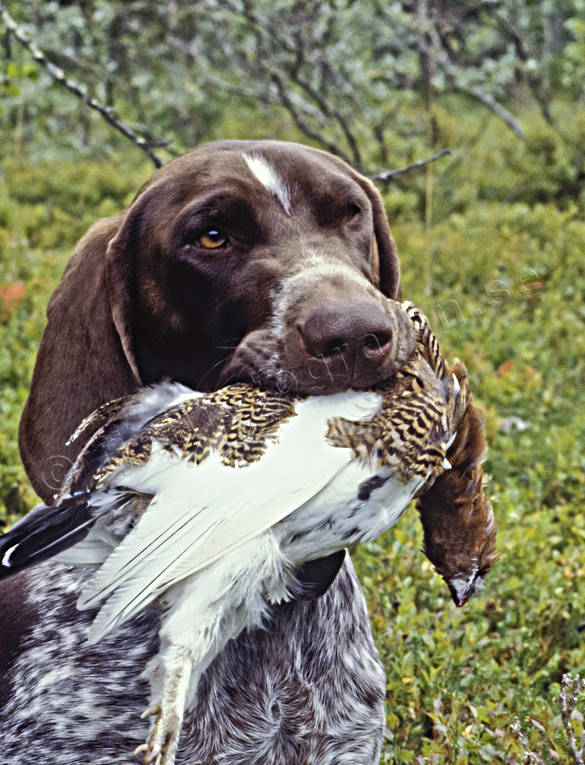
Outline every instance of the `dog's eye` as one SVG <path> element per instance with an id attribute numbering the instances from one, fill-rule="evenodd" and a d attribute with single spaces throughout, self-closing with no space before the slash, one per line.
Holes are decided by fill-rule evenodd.
<path id="1" fill-rule="evenodd" d="M 216 249 L 226 244 L 228 240 L 227 237 L 222 234 L 222 232 L 216 229 L 210 229 L 198 237 L 197 244 L 204 249 Z"/>
<path id="2" fill-rule="evenodd" d="M 344 223 L 352 221 L 358 217 L 362 211 L 360 207 L 356 204 L 353 203 L 348 205 L 346 212 L 343 219 Z"/>

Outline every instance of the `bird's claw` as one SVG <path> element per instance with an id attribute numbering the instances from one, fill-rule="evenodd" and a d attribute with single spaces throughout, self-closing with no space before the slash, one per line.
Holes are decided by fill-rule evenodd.
<path id="1" fill-rule="evenodd" d="M 142 719 L 153 718 L 151 730 L 146 743 L 139 748 L 140 754 L 144 754 L 144 765 L 174 765 L 183 719 L 192 667 L 192 662 L 182 654 L 172 665 L 172 670 L 167 667 L 154 695 L 151 699 L 151 704 L 141 715 Z"/>
<path id="2" fill-rule="evenodd" d="M 155 704 L 143 711 L 140 717 L 143 719 L 161 714 L 161 708 L 160 704 Z"/>
<path id="3" fill-rule="evenodd" d="M 181 727 L 182 719 L 176 713 L 165 714 L 161 711 L 156 717 L 153 727 L 147 742 L 142 750 L 144 753 L 144 761 L 145 765 L 173 765 L 177 748 Z"/>

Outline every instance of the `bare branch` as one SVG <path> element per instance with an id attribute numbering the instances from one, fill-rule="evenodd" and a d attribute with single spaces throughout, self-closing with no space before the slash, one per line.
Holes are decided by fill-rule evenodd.
<path id="1" fill-rule="evenodd" d="M 524 65 L 529 60 L 530 56 L 525 43 L 524 36 L 521 31 L 516 28 L 513 23 L 504 13 L 501 8 L 496 8 L 494 12 L 494 16 L 501 30 L 512 40 L 518 58 Z M 536 76 L 526 69 L 521 72 L 532 94 L 536 101 L 545 120 L 551 127 L 555 127 L 550 108 L 549 100 L 543 92 L 543 81 L 541 77 Z"/>
<path id="2" fill-rule="evenodd" d="M 373 126 L 373 133 L 379 147 L 381 159 L 383 163 L 388 163 L 388 151 L 384 135 L 384 127 L 382 123 L 378 123 Z"/>
<path id="3" fill-rule="evenodd" d="M 303 65 L 307 63 L 305 45 L 301 34 L 294 34 L 292 42 L 286 34 L 281 34 L 280 28 L 272 24 L 269 28 L 257 18 L 250 0 L 244 0 L 242 9 L 237 8 L 237 13 L 245 18 L 255 36 L 260 50 L 266 38 L 276 41 L 280 49 L 285 51 L 291 55 L 292 61 L 280 65 L 280 73 L 274 71 L 275 61 L 271 62 L 269 67 L 264 68 L 277 88 L 281 103 L 287 110 L 300 130 L 311 139 L 319 141 L 331 151 L 360 169 L 362 162 L 359 147 L 346 119 L 338 110 L 332 108 L 324 96 L 300 74 Z M 322 134 L 313 129 L 299 114 L 294 102 L 294 94 L 284 89 L 283 76 L 287 76 L 296 85 L 312 100 L 321 114 L 320 122 L 333 119 L 338 123 L 351 151 L 351 158 L 335 143 L 325 140 Z M 234 5 L 228 2 L 223 5 L 232 12 L 236 12 Z"/>
<path id="4" fill-rule="evenodd" d="M 283 106 L 275 88 L 272 93 L 268 90 L 259 91 L 252 88 L 247 88 L 241 85 L 235 86 L 229 85 L 218 75 L 206 73 L 206 81 L 215 88 L 225 94 L 247 100 L 253 103 L 258 102 L 270 105 Z M 288 96 L 295 107 L 312 119 L 316 121 L 324 127 L 328 126 L 328 121 L 317 107 L 307 102 L 296 93 L 289 92 Z M 200 64 L 200 53 L 193 41 L 187 42 L 175 36 L 170 36 L 168 41 L 175 49 L 192 60 L 196 65 Z"/>
<path id="5" fill-rule="evenodd" d="M 521 126 L 517 119 L 490 94 L 475 86 L 468 87 L 456 86 L 461 90 L 472 96 L 478 100 L 499 117 L 503 120 L 506 125 L 512 130 L 517 137 L 522 138 L 524 134 Z"/>
<path id="6" fill-rule="evenodd" d="M 523 130 L 519 121 L 501 104 L 489 93 L 485 91 L 477 85 L 468 85 L 461 82 L 457 66 L 452 61 L 448 51 L 442 43 L 441 37 L 433 20 L 429 19 L 428 37 L 430 37 L 430 43 L 424 39 L 418 26 L 411 28 L 410 46 L 428 59 L 434 61 L 447 77 L 453 89 L 465 93 L 479 101 L 502 120 L 514 133 L 519 138 L 523 138 Z M 376 8 L 381 17 L 389 21 L 385 3 L 376 3 Z M 484 0 L 484 4 L 498 6 L 498 1 Z M 475 8 L 476 4 L 472 4 L 469 8 Z"/>
<path id="7" fill-rule="evenodd" d="M 300 75 L 300 69 L 305 60 L 305 50 L 303 41 L 300 34 L 295 34 L 296 52 L 296 59 L 295 64 L 289 72 L 291 79 L 309 95 L 318 106 L 326 117 L 332 116 L 339 124 L 351 150 L 353 163 L 359 168 L 362 164 L 361 155 L 355 138 L 344 116 L 337 110 L 332 110 L 324 97 L 303 78 Z"/>
<path id="8" fill-rule="evenodd" d="M 349 164 L 351 164 L 351 160 L 341 148 L 330 140 L 323 134 L 318 132 L 309 126 L 301 116 L 292 101 L 284 86 L 283 82 L 279 75 L 273 73 L 271 78 L 273 83 L 277 89 L 281 103 L 288 111 L 298 128 L 306 135 L 326 147 L 328 151 L 338 156 Z"/>
<path id="9" fill-rule="evenodd" d="M 427 158 L 419 160 L 404 167 L 393 170 L 389 170 L 383 171 L 373 176 L 369 176 L 371 181 L 385 183 L 390 181 L 395 177 L 415 169 L 423 167 L 443 157 L 451 154 L 451 150 L 447 148 Z"/>
<path id="10" fill-rule="evenodd" d="M 436 63 L 440 67 L 456 89 L 469 94 L 478 100 L 499 117 L 519 138 L 523 138 L 523 130 L 517 119 L 489 93 L 483 90 L 478 85 L 464 85 L 460 81 L 456 67 L 451 60 L 447 52 L 443 47 L 436 29 L 432 24 L 430 31 L 432 43 L 430 47 L 421 40 L 417 41 L 417 48 Z"/>
<path id="11" fill-rule="evenodd" d="M 40 49 L 31 41 L 26 33 L 9 14 L 4 4 L 0 2 L 0 16 L 8 31 L 22 46 L 26 48 L 37 64 L 46 70 L 53 79 L 68 90 L 90 108 L 98 112 L 103 119 L 120 132 L 146 153 L 157 168 L 163 165 L 163 161 L 152 151 L 152 146 L 167 147 L 171 140 L 158 140 L 148 141 L 118 119 L 113 109 L 104 106 L 95 99 L 88 96 L 86 92 L 76 83 L 68 78 L 61 68 L 49 61 Z"/>

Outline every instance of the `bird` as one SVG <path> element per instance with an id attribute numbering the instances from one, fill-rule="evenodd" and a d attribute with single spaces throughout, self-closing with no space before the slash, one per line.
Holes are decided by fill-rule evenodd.
<path id="1" fill-rule="evenodd" d="M 451 468 L 440 475 L 427 490 L 419 495 L 416 503 L 423 529 L 423 552 L 446 583 L 456 607 L 463 607 L 475 593 L 482 588 L 486 576 L 499 557 L 496 547 L 497 529 L 492 506 L 485 489 L 486 480 L 482 464 L 488 452 L 482 418 L 475 406 L 468 384 L 466 366 L 456 359 L 452 371 L 467 393 L 464 410 L 456 415 L 458 421 L 457 432 L 448 453 Z"/>
<path id="2" fill-rule="evenodd" d="M 472 415 L 465 365 L 457 361 L 452 369 L 445 363 L 426 316 L 407 300 L 402 305 L 418 337 L 412 358 L 389 380 L 371 390 L 356 390 L 306 397 L 235 383 L 212 393 L 196 392 L 177 382 L 165 381 L 104 405 L 83 422 L 69 441 L 79 439 L 91 426 L 95 431 L 80 453 L 51 506 L 39 506 L 0 539 L 0 579 L 54 556 L 63 563 L 96 568 L 82 584 L 77 604 L 79 609 L 98 609 L 87 638 L 93 643 L 154 601 L 162 611 L 159 650 L 144 671 L 152 693 L 143 717 L 153 717 L 147 741 L 136 749 L 147 764 L 173 765 L 184 712 L 195 700 L 200 677 L 230 639 L 265 622 L 270 605 L 300 595 L 295 573 L 302 564 L 377 537 L 394 524 L 414 497 L 432 496 L 434 483 L 452 469 L 448 451 L 457 443 L 459 491 L 465 493 L 470 481 L 465 455 L 466 439 L 457 441 L 458 426 Z M 425 535 L 424 550 L 459 601 L 470 598 L 487 571 L 494 545 L 491 527 L 487 544 L 480 551 L 487 529 L 472 522 L 470 514 L 462 512 L 456 564 L 453 549 L 443 543 L 444 524 L 436 519 L 437 500 L 419 507 Z M 458 524 L 458 496 L 442 490 L 456 514 L 450 521 Z"/>

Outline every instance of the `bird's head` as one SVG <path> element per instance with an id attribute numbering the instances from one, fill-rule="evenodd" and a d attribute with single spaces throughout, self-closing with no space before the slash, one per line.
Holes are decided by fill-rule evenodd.
<path id="1" fill-rule="evenodd" d="M 451 565 L 443 566 L 447 571 L 443 574 L 438 563 L 434 566 L 444 579 L 447 585 L 453 601 L 457 607 L 461 607 L 465 605 L 477 591 L 479 591 L 483 585 L 484 579 L 488 572 L 491 566 L 491 561 L 482 565 L 479 559 L 476 563 L 474 558 L 468 557 L 459 568 L 453 571 Z"/>
<path id="2" fill-rule="evenodd" d="M 436 570 L 446 582 L 455 605 L 461 608 L 480 589 L 487 574 L 498 556 L 496 549 L 496 527 L 491 503 L 481 487 L 480 476 L 463 493 L 453 492 L 452 481 L 439 479 L 429 493 L 419 499 L 418 505 L 424 532 L 423 551 Z"/>

